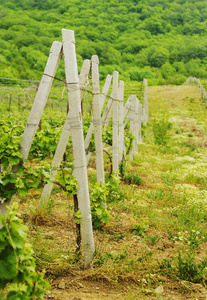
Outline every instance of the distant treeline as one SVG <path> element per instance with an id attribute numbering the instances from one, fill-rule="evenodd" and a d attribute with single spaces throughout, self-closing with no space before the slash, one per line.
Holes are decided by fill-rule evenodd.
<path id="1" fill-rule="evenodd" d="M 109 73 L 116 69 L 123 79 L 140 81 L 144 78 L 148 79 L 149 84 L 159 84 L 170 83 L 179 84 L 185 81 L 187 77 L 192 76 L 203 78 L 207 78 L 207 1 L 199 0 L 97 0 L 1 0 L 0 11 L 0 77 L 40 79 L 48 56 L 51 45 L 54 40 L 61 40 L 61 29 L 65 28 L 75 30 L 78 66 L 80 68 L 84 59 L 90 59 L 91 55 L 98 54 L 100 61 L 100 72 L 102 80 Z M 58 69 L 57 76 L 64 79 L 64 66 L 62 61 Z"/>

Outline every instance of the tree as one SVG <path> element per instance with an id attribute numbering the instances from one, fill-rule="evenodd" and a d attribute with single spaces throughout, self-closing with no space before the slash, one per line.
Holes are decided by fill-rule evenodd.
<path id="1" fill-rule="evenodd" d="M 161 46 L 155 47 L 157 46 L 152 46 L 148 51 L 148 60 L 150 64 L 152 67 L 156 67 L 160 68 L 169 58 L 169 53 L 168 49 L 165 48 Z"/>

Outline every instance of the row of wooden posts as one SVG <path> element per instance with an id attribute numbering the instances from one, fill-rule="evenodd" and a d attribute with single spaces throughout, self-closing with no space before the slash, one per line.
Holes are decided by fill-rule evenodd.
<path id="1" fill-rule="evenodd" d="M 5 103 L 5 107 L 7 104 L 7 108 L 9 112 L 12 111 L 14 106 L 17 107 L 19 111 L 24 110 L 28 110 L 30 109 L 32 104 L 33 104 L 33 96 L 30 94 L 29 93 L 24 95 L 14 95 L 15 91 L 12 91 L 12 94 L 10 91 L 9 93 L 4 95 L 0 95 L 0 99 L 2 104 Z M 65 107 L 65 102 L 62 101 L 62 99 L 56 99 L 51 98 L 47 99 L 49 100 L 47 104 L 50 109 L 55 110 L 57 110 L 63 112 Z M 33 86 L 33 90 L 35 90 L 38 88 L 35 86 Z"/>
<path id="2" fill-rule="evenodd" d="M 56 151 L 52 163 L 54 167 L 58 168 L 63 158 L 70 135 L 72 136 L 72 141 L 74 165 L 73 175 L 77 178 L 78 186 L 77 194 L 79 210 L 81 214 L 81 231 L 82 247 L 85 267 L 89 266 L 92 260 L 94 251 L 94 245 L 88 183 L 87 172 L 87 165 L 90 159 L 91 152 L 86 156 L 86 149 L 88 149 L 92 133 L 94 133 L 95 143 L 97 182 L 104 184 L 104 165 L 103 154 L 102 129 L 106 130 L 107 126 L 112 118 L 112 161 L 113 171 L 118 172 L 119 164 L 125 151 L 124 138 L 124 129 L 127 123 L 130 122 L 130 128 L 134 135 L 133 148 L 130 153 L 130 159 L 138 150 L 138 145 L 141 141 L 141 127 L 142 121 L 145 125 L 148 120 L 148 109 L 147 80 L 144 80 L 144 103 L 143 107 L 135 95 L 130 96 L 124 106 L 124 82 L 118 79 L 118 72 L 114 70 L 113 75 L 108 75 L 102 91 L 100 91 L 99 78 L 99 61 L 96 55 L 92 56 L 92 59 L 84 61 L 80 75 L 78 77 L 75 47 L 74 31 L 70 30 L 62 29 L 62 42 L 53 42 L 45 69 L 28 119 L 27 124 L 22 137 L 20 151 L 24 159 L 27 159 L 35 135 L 39 125 L 60 59 L 63 51 L 65 64 L 66 84 L 67 88 L 69 109 Z M 85 89 L 87 85 L 90 72 L 92 77 L 92 101 L 93 117 L 85 141 L 83 135 L 83 131 L 81 103 Z M 54 184 L 46 184 L 43 189 L 42 195 L 39 204 L 43 209 L 48 201 Z M 57 168 L 52 172 L 51 179 L 53 181 L 57 173 Z M 109 97 L 108 94 L 112 83 L 112 91 Z"/>
<path id="3" fill-rule="evenodd" d="M 10 93 L 6 95 L 1 95 L 0 98 L 2 101 L 3 103 L 4 99 L 8 100 L 5 102 L 8 103 L 8 110 L 9 112 L 12 111 L 12 106 L 17 104 L 18 108 L 19 111 L 23 110 L 21 109 L 28 110 L 31 106 L 31 101 L 33 100 L 31 96 L 27 95 L 23 96 L 19 96 L 21 95 L 15 97 L 13 94 Z M 63 111 L 63 107 L 61 105 L 62 101 L 58 99 L 59 100 L 55 99 L 56 103 L 57 102 L 54 106 L 54 99 L 50 99 L 50 102 L 49 106 L 53 111 L 57 106 L 58 110 Z M 17 103 L 16 101 L 17 98 Z"/>
<path id="4" fill-rule="evenodd" d="M 201 95 L 202 99 L 206 101 L 206 105 L 207 103 L 207 93 L 205 89 L 204 89 L 200 80 L 201 79 L 199 79 L 195 77 L 190 77 L 186 80 L 185 84 L 188 85 L 193 85 L 198 87 Z"/>

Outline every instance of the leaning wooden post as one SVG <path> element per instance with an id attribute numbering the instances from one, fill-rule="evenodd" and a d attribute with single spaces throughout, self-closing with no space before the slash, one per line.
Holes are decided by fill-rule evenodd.
<path id="1" fill-rule="evenodd" d="M 120 81 L 118 89 L 119 111 L 119 163 L 121 162 L 124 148 L 124 134 L 123 111 L 124 93 L 124 81 Z"/>
<path id="2" fill-rule="evenodd" d="M 112 153 L 113 151 L 112 157 L 112 161 L 113 171 L 118 172 L 119 159 L 118 144 L 118 135 L 119 137 L 118 130 L 118 124 L 119 120 L 118 109 L 118 73 L 119 72 L 115 71 L 113 73 L 113 84 L 112 99 L 113 105 L 112 110 L 113 108 L 112 117 Z"/>
<path id="3" fill-rule="evenodd" d="M 35 98 L 33 106 L 28 119 L 27 124 L 22 137 L 21 143 L 21 147 L 20 151 L 24 159 L 28 158 L 29 151 L 37 129 L 45 106 L 46 102 L 53 80 L 54 76 L 56 72 L 60 57 L 61 57 L 62 47 L 62 43 L 58 42 L 53 42 L 50 53 L 39 88 Z M 11 202 L 11 199 L 1 204 L 0 202 L 0 214 L 6 214 L 7 209 L 6 206 L 9 206 Z"/>
<path id="4" fill-rule="evenodd" d="M 144 110 L 142 105 L 143 104 L 139 103 L 139 143 L 143 142 L 142 141 L 142 131 L 141 133 L 142 129 L 141 131 L 142 127 L 142 123 L 143 119 L 142 121 L 142 115 Z"/>
<path id="5" fill-rule="evenodd" d="M 102 141 L 102 132 L 101 117 L 100 96 L 99 75 L 99 67 L 98 69 L 99 60 L 97 55 L 93 55 L 95 56 L 92 56 L 92 96 L 93 114 L 94 134 L 95 138 L 96 160 L 96 162 L 97 182 L 103 184 L 105 183 L 104 172 L 103 148 Z"/>
<path id="6" fill-rule="evenodd" d="M 107 96 L 109 89 L 109 88 L 111 84 L 112 79 L 112 75 L 110 75 L 108 74 L 106 78 L 104 86 L 100 97 L 100 101 L 101 111 L 102 111 L 104 106 L 105 100 Z"/>
<path id="7" fill-rule="evenodd" d="M 132 133 L 133 135 L 134 133 L 134 127 L 135 111 L 135 102 L 136 96 L 134 95 L 132 95 L 131 103 L 130 114 L 130 130 Z M 134 148 L 135 144 L 133 140 L 133 148 L 130 150 L 129 157 L 130 160 L 133 160 L 134 150 Z"/>
<path id="8" fill-rule="evenodd" d="M 69 110 L 69 101 L 67 104 L 67 115 L 66 119 L 60 138 L 55 154 L 53 160 L 52 164 L 55 169 L 52 172 L 51 177 L 51 181 L 53 182 L 55 179 L 56 174 L 57 176 L 57 169 L 61 163 L 65 152 L 70 135 L 70 122 L 68 114 Z M 88 74 L 90 70 L 90 60 L 85 60 L 82 67 L 80 76 L 79 77 L 79 86 L 83 88 L 84 88 L 87 82 L 88 78 Z M 42 208 L 46 206 L 49 200 L 53 187 L 53 183 L 49 183 L 51 184 L 46 184 L 43 189 L 39 205 Z M 81 98 L 82 100 L 83 93 L 83 89 L 80 88 L 80 92 Z"/>
<path id="9" fill-rule="evenodd" d="M 48 60 L 38 90 L 35 98 L 34 103 L 29 116 L 26 127 L 22 136 L 21 143 L 21 147 L 20 152 L 25 160 L 28 156 L 30 149 L 32 143 L 36 132 L 46 103 L 52 84 L 58 65 L 61 56 L 62 48 L 62 42 L 53 42 Z"/>
<path id="10" fill-rule="evenodd" d="M 144 79 L 144 119 L 143 121 L 145 125 L 147 124 L 148 120 L 148 90 L 147 79 Z"/>
<path id="11" fill-rule="evenodd" d="M 134 100 L 135 102 L 135 107 L 134 105 L 135 111 L 134 127 L 135 140 L 134 141 L 134 148 L 135 152 L 138 152 L 139 135 L 139 101 L 137 97 L 136 96 Z"/>
<path id="12" fill-rule="evenodd" d="M 74 173 L 73 173 L 77 180 L 79 185 L 77 191 L 78 204 L 81 215 L 80 223 L 81 227 L 81 232 L 82 246 L 85 265 L 86 268 L 89 267 L 93 257 L 94 249 L 95 251 L 93 236 L 89 194 L 87 173 L 85 152 L 83 132 L 82 116 L 81 111 L 81 103 L 79 86 L 77 65 L 75 49 L 75 44 L 74 31 L 70 30 L 62 29 L 63 49 L 65 65 L 66 82 L 67 86 L 68 98 L 70 110 L 68 115 L 70 124 L 72 139 L 73 150 L 74 164 Z"/>

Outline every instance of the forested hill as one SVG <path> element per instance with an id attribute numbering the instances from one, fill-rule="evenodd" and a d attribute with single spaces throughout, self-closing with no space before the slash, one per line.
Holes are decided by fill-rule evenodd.
<path id="1" fill-rule="evenodd" d="M 40 79 L 48 56 L 51 45 L 54 40 L 61 40 L 61 28 L 73 29 L 75 31 L 77 56 L 79 67 L 84 59 L 88 59 L 94 54 L 98 54 L 100 61 L 100 71 L 102 79 L 116 68 L 125 79 L 142 80 L 144 76 L 154 83 L 182 83 L 188 75 L 203 78 L 207 78 L 207 1 L 199 0 L 100 0 L 0 0 L 0 77 Z M 64 68 L 62 63 L 58 70 L 58 76 L 64 77 Z"/>

